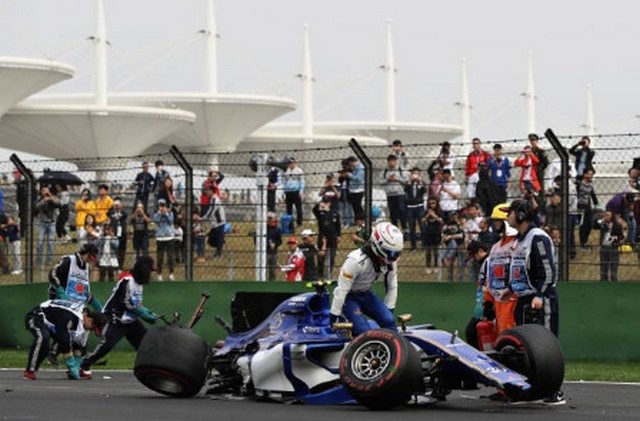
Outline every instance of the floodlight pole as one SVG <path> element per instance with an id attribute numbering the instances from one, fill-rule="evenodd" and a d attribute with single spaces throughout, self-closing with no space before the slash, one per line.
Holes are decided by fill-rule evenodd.
<path id="1" fill-rule="evenodd" d="M 267 205 L 267 191 L 266 187 L 268 182 L 267 164 L 268 154 L 263 153 L 257 155 L 255 158 L 257 166 L 256 175 L 256 184 L 258 192 L 256 207 L 256 229 L 255 244 L 256 242 L 255 275 L 256 281 L 262 282 L 266 281 L 267 251 L 267 229 L 266 225 Z"/>
<path id="2" fill-rule="evenodd" d="M 27 182 L 26 213 L 27 222 L 23 225 L 27 228 L 25 233 L 21 233 L 26 241 L 25 248 L 25 272 L 25 283 L 29 284 L 33 283 L 33 256 L 34 234 L 33 226 L 34 204 L 34 193 L 36 182 L 34 175 L 24 164 L 20 158 L 15 153 L 10 156 L 10 159 Z"/>

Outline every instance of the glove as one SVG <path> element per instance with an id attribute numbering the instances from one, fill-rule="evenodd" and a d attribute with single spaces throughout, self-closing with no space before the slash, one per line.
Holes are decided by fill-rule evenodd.
<path id="1" fill-rule="evenodd" d="M 100 301 L 92 295 L 88 303 L 95 311 L 102 312 L 103 308 L 103 307 Z"/>
<path id="2" fill-rule="evenodd" d="M 155 324 L 156 321 L 159 317 L 160 316 L 151 311 L 147 308 L 142 306 L 135 309 L 132 311 L 136 314 L 143 320 L 151 324 Z"/>
<path id="3" fill-rule="evenodd" d="M 480 302 L 476 302 L 476 303 L 473 310 L 473 318 L 478 320 L 482 318 L 483 312 L 483 304 Z"/>
<path id="4" fill-rule="evenodd" d="M 72 355 L 65 358 L 64 362 L 67 367 L 69 372 L 68 375 L 70 379 L 79 379 L 80 377 L 79 370 L 80 372 L 80 366 L 78 362 L 75 357 Z"/>
<path id="5" fill-rule="evenodd" d="M 56 298 L 65 300 L 68 298 L 66 294 L 65 289 L 61 286 L 56 286 L 55 289 L 56 294 Z"/>

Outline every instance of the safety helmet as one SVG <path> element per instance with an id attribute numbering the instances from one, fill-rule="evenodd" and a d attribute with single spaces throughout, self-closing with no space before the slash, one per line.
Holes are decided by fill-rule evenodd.
<path id="1" fill-rule="evenodd" d="M 384 264 L 390 264 L 396 261 L 402 252 L 404 239 L 403 238 L 403 233 L 393 224 L 386 222 L 381 222 L 375 226 L 369 240 L 372 251 Z"/>
<path id="2" fill-rule="evenodd" d="M 509 209 L 509 204 L 505 203 L 503 203 L 496 205 L 493 209 L 490 217 L 491 219 L 502 220 L 507 220 L 508 218 L 508 213 L 507 209 Z"/>

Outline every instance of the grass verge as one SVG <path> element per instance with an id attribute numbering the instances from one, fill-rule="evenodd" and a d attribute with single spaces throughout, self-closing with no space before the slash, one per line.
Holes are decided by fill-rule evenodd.
<path id="1" fill-rule="evenodd" d="M 627 382 L 640 382 L 640 361 L 596 361 L 574 360 L 566 362 L 566 367 L 565 380 L 570 381 L 604 381 Z M 106 361 L 94 367 L 96 369 L 132 369 L 134 364 L 135 354 L 131 351 L 113 351 L 106 356 Z M 0 349 L 0 368 L 23 368 L 26 363 L 27 354 L 27 350 L 5 349 Z M 43 368 L 50 368 L 49 364 L 46 360 L 43 364 Z"/>

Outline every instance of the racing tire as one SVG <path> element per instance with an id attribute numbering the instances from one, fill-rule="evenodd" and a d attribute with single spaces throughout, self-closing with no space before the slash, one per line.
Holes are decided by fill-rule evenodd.
<path id="1" fill-rule="evenodd" d="M 560 390 L 564 377 L 565 365 L 562 351 L 559 342 L 552 332 L 540 325 L 529 324 L 520 326 L 504 331 L 497 339 L 495 348 L 498 353 L 500 362 L 509 368 L 525 376 L 531 387 L 528 391 L 515 390 L 507 388 L 505 391 L 511 399 L 529 401 L 545 398 Z"/>
<path id="2" fill-rule="evenodd" d="M 142 384 L 152 390 L 165 395 L 176 397 L 190 397 L 196 395 L 202 388 L 205 382 L 208 370 L 209 347 L 203 339 L 188 329 L 174 326 L 165 326 L 155 329 L 149 330 L 143 339 L 138 349 L 134 365 L 134 375 Z"/>
<path id="3" fill-rule="evenodd" d="M 348 393 L 361 404 L 371 409 L 378 410 L 385 410 L 392 409 L 405 403 L 415 394 L 424 390 L 421 363 L 418 352 L 410 342 L 397 332 L 385 329 L 374 329 L 363 333 L 354 339 L 347 347 L 341 358 L 340 365 L 340 375 L 342 383 Z"/>

